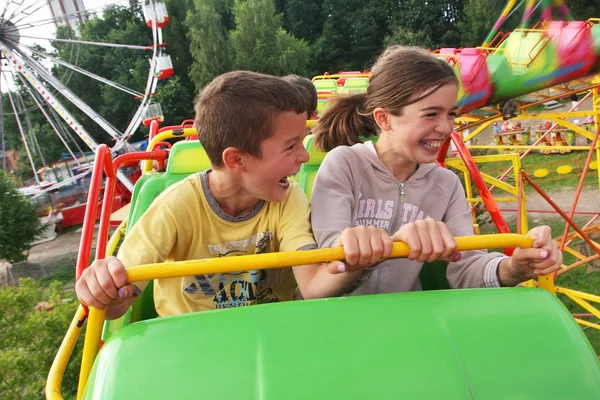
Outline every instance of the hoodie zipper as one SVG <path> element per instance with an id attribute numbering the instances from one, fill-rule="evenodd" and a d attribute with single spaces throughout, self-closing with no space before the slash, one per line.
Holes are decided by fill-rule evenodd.
<path id="1" fill-rule="evenodd" d="M 399 207 L 395 208 L 399 213 L 394 213 L 392 221 L 393 225 L 390 231 L 390 235 L 393 235 L 397 230 L 398 222 L 402 215 L 403 205 L 405 197 L 405 192 L 404 190 L 405 186 L 405 182 L 398 182 L 398 194 L 397 198 L 398 198 Z M 381 268 L 377 268 L 376 273 L 377 277 L 376 282 L 375 293 L 379 293 L 380 288 L 381 284 Z"/>

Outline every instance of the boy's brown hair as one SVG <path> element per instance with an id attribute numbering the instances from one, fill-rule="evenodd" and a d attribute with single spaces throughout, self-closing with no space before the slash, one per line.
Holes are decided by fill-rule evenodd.
<path id="1" fill-rule="evenodd" d="M 303 92 L 307 102 L 307 113 L 308 119 L 317 110 L 318 102 L 318 96 L 317 91 L 314 85 L 310 79 L 295 74 L 291 74 L 283 77 L 283 79 L 297 86 Z"/>
<path id="2" fill-rule="evenodd" d="M 278 77 L 249 71 L 232 71 L 218 76 L 201 91 L 197 98 L 195 106 L 195 123 L 198 137 L 206 151 L 213 168 L 223 168 L 222 153 L 226 148 L 232 147 L 260 159 L 260 144 L 273 134 L 273 121 L 281 112 L 292 111 L 298 114 L 307 112 L 306 100 L 293 84 Z"/>

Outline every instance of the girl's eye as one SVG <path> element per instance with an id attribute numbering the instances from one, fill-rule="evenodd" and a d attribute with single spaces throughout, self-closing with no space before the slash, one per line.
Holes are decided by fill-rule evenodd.
<path id="1" fill-rule="evenodd" d="M 449 118 L 455 118 L 457 117 L 457 113 L 453 112 L 455 113 L 450 113 L 449 116 Z"/>
<path id="2" fill-rule="evenodd" d="M 436 113 L 428 113 L 430 114 L 426 114 L 425 117 L 431 118 L 436 117 Z"/>
<path id="3" fill-rule="evenodd" d="M 293 149 L 295 146 L 295 144 L 292 145 L 287 148 L 286 147 L 286 151 L 293 150 Z"/>

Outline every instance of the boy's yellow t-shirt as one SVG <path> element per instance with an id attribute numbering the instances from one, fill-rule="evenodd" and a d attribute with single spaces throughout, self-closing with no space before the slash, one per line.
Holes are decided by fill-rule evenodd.
<path id="1" fill-rule="evenodd" d="M 209 189 L 207 171 L 189 177 L 165 190 L 153 203 L 130 231 L 122 244 L 117 256 L 127 268 L 143 264 L 163 262 L 167 259 L 178 261 L 254 254 L 271 252 L 301 250 L 316 248 L 310 225 L 310 208 L 308 200 L 298 185 L 292 181 L 285 200 L 280 203 L 261 201 L 246 215 L 235 217 L 225 214 L 218 206 Z M 244 271 L 231 273 L 162 279 L 156 279 L 154 286 L 154 298 L 156 310 L 161 317 L 191 312 L 292 300 L 294 299 L 294 282 L 291 268 L 276 269 Z M 148 282 L 139 282 L 135 285 L 143 290 Z"/>

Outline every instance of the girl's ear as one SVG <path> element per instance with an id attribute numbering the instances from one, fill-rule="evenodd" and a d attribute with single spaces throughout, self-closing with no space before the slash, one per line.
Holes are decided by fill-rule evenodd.
<path id="1" fill-rule="evenodd" d="M 387 131 L 391 130 L 390 116 L 388 112 L 388 111 L 383 108 L 379 107 L 377 107 L 373 112 L 373 116 L 376 123 L 382 131 Z"/>

